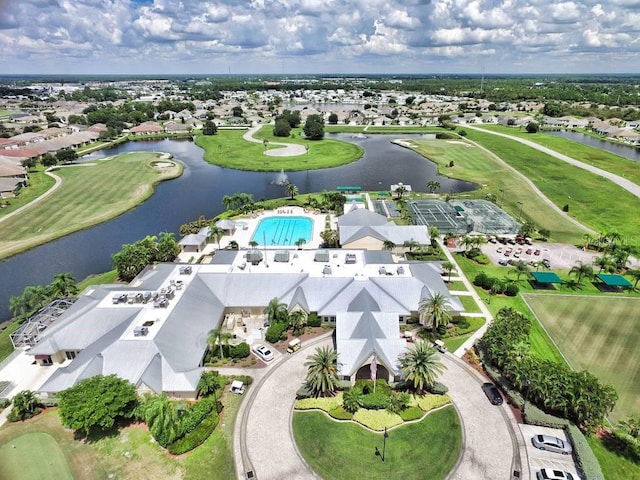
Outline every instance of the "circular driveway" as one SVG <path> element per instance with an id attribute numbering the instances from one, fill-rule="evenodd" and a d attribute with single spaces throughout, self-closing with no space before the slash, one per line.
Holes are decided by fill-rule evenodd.
<path id="1" fill-rule="evenodd" d="M 331 337 L 324 337 L 308 343 L 295 354 L 278 358 L 265 374 L 251 387 L 239 413 L 240 419 L 236 425 L 235 437 L 236 461 L 239 478 L 256 478 L 261 480 L 300 479 L 315 479 L 319 478 L 302 459 L 295 444 L 291 427 L 291 419 L 296 392 L 302 384 L 306 374 L 304 363 L 308 355 L 318 346 L 332 345 Z M 461 417 L 464 433 L 463 454 L 449 478 L 456 479 L 511 478 L 512 470 L 520 470 L 516 434 L 512 431 L 515 421 L 505 405 L 498 407 L 490 404 L 481 389 L 482 377 L 456 357 L 448 354 L 442 357 L 447 369 L 441 379 L 445 383 Z"/>

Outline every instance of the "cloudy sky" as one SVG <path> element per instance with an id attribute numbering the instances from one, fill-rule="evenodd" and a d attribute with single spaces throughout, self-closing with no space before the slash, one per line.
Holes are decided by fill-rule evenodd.
<path id="1" fill-rule="evenodd" d="M 141 73 L 148 74 L 213 73 L 419 73 L 640 73 L 640 0 L 329 0 L 0 0 L 0 74 L 43 73 Z"/>

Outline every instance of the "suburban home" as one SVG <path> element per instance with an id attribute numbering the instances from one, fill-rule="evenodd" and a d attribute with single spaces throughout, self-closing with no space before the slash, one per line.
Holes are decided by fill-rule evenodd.
<path id="1" fill-rule="evenodd" d="M 147 121 L 137 126 L 130 128 L 130 132 L 134 134 L 149 134 L 160 133 L 164 131 L 164 129 L 159 123 L 151 121 Z"/>

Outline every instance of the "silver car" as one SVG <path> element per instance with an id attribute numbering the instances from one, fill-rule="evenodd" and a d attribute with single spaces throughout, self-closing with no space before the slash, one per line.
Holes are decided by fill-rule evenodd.
<path id="1" fill-rule="evenodd" d="M 253 352 L 263 360 L 267 362 L 273 360 L 274 356 L 270 349 L 268 349 L 265 345 L 259 344 L 257 344 L 253 346 Z"/>
<path id="2" fill-rule="evenodd" d="M 546 435 L 536 435 L 532 437 L 532 442 L 533 446 L 539 449 L 562 454 L 569 455 L 572 453 L 572 448 L 570 444 L 566 441 L 554 436 Z"/>
<path id="3" fill-rule="evenodd" d="M 538 480 L 574 480 L 574 476 L 570 473 L 565 471 L 553 469 L 543 468 L 535 474 Z"/>

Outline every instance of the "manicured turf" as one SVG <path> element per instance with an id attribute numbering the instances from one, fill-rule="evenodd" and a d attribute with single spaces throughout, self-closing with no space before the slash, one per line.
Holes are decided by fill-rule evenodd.
<path id="1" fill-rule="evenodd" d="M 474 297 L 461 295 L 457 297 L 461 302 L 464 307 L 466 312 L 469 313 L 478 313 L 481 311 L 480 310 L 477 304 L 473 298 Z"/>
<path id="2" fill-rule="evenodd" d="M 606 449 L 601 440 L 594 436 L 587 437 L 587 439 L 590 446 L 600 465 L 602 472 L 607 480 L 640 480 L 640 464 L 633 462 Z"/>
<path id="3" fill-rule="evenodd" d="M 8 202 L 8 206 L 0 209 L 0 219 L 37 198 L 48 190 L 54 185 L 55 181 L 52 177 L 44 174 L 44 168 L 39 166 L 29 172 L 29 177 L 28 186 L 20 190 L 17 197 L 6 199 L 5 202 Z"/>
<path id="4" fill-rule="evenodd" d="M 57 169 L 54 173 L 63 179 L 63 184 L 48 197 L 14 216 L 5 220 L 0 224 L 3 234 L 0 240 L 0 259 L 8 256 L 115 217 L 138 205 L 153 193 L 153 186 L 159 181 L 175 177 L 181 173 L 183 167 L 176 163 L 174 167 L 159 169 L 152 166 L 153 162 L 159 159 L 159 154 L 142 152 L 125 154 L 105 160 L 96 161 L 94 166 L 86 166 L 76 165 Z"/>
<path id="5" fill-rule="evenodd" d="M 454 281 L 446 283 L 448 290 L 453 291 L 467 291 L 467 289 L 465 285 L 462 281 Z M 442 277 L 445 278 L 446 280 L 446 277 Z"/>
<path id="6" fill-rule="evenodd" d="M 62 450 L 54 438 L 44 433 L 27 433 L 11 440 L 0 448 L 0 463 L 2 471 L 0 478 L 4 478 L 16 480 L 40 480 L 44 478 L 49 478 L 58 480 L 73 479 L 73 475 Z M 46 455 L 41 454 L 46 451 Z"/>
<path id="7" fill-rule="evenodd" d="M 543 193 L 559 207 L 568 205 L 570 215 L 585 225 L 599 232 L 615 231 L 627 238 L 637 238 L 640 234 L 640 225 L 636 220 L 636 212 L 640 211 L 640 199 L 612 182 L 597 175 L 574 166 L 512 140 L 487 133 L 471 130 L 468 133 L 468 138 L 486 147 L 506 162 L 528 177 Z M 553 235 L 554 229 L 541 222 L 537 221 L 529 204 L 532 199 L 525 196 L 523 200 L 525 214 L 533 219 L 534 223 L 550 229 Z"/>
<path id="8" fill-rule="evenodd" d="M 272 135 L 273 126 L 265 126 L 254 135 L 255 138 L 272 142 L 292 143 L 309 146 L 309 150 L 307 154 L 290 157 L 276 157 L 264 155 L 264 146 L 260 143 L 247 142 L 242 137 L 246 130 L 219 130 L 217 134 L 211 136 L 197 135 L 196 144 L 205 150 L 204 158 L 207 162 L 224 167 L 242 170 L 261 171 L 295 171 L 328 168 L 343 165 L 360 159 L 364 152 L 362 148 L 353 144 L 327 138 L 319 141 L 308 141 L 300 136 L 300 129 L 293 129 L 294 138 L 279 138 Z M 268 148 L 280 148 L 275 145 L 268 145 Z"/>
<path id="9" fill-rule="evenodd" d="M 638 313 L 640 309 L 640 299 L 587 296 L 581 297 L 571 296 L 526 294 L 525 299 L 542 323 L 572 366 L 578 370 L 586 369 L 597 376 L 601 381 L 612 384 L 618 393 L 619 399 L 612 416 L 614 420 L 640 411 L 640 328 L 638 328 Z"/>
<path id="10" fill-rule="evenodd" d="M 517 202 L 522 202 L 524 215 L 529 218 L 538 226 L 549 229 L 554 240 L 572 243 L 579 243 L 584 232 L 566 219 L 547 204 L 538 195 L 523 179 L 494 157 L 482 149 L 461 140 L 420 140 L 409 141 L 414 150 L 437 164 L 440 174 L 476 183 L 483 186 L 482 190 L 483 194 L 491 194 L 502 204 L 503 208 L 514 215 L 518 214 L 520 207 Z M 446 166 L 451 162 L 455 163 L 453 167 Z M 491 134 L 479 134 L 487 136 Z"/>
<path id="11" fill-rule="evenodd" d="M 382 435 L 373 433 L 354 423 L 338 423 L 328 418 L 323 412 L 294 412 L 293 429 L 298 447 L 306 461 L 325 480 L 365 478 L 373 480 L 380 479 L 401 478 L 406 480 L 417 479 L 428 479 L 433 480 L 445 478 L 457 461 L 462 445 L 462 438 L 460 422 L 454 408 L 450 406 L 430 414 L 420 422 L 400 427 L 389 431 L 389 436 L 386 443 L 385 462 L 375 455 L 376 446 L 382 453 L 383 443 Z"/>
<path id="12" fill-rule="evenodd" d="M 604 150 L 587 145 L 568 139 L 541 132 L 534 134 L 529 134 L 518 128 L 512 128 L 494 125 L 490 126 L 483 126 L 482 128 L 526 139 L 583 162 L 613 173 L 626 178 L 640 185 L 640 171 L 637 167 L 637 162 L 625 158 Z"/>

